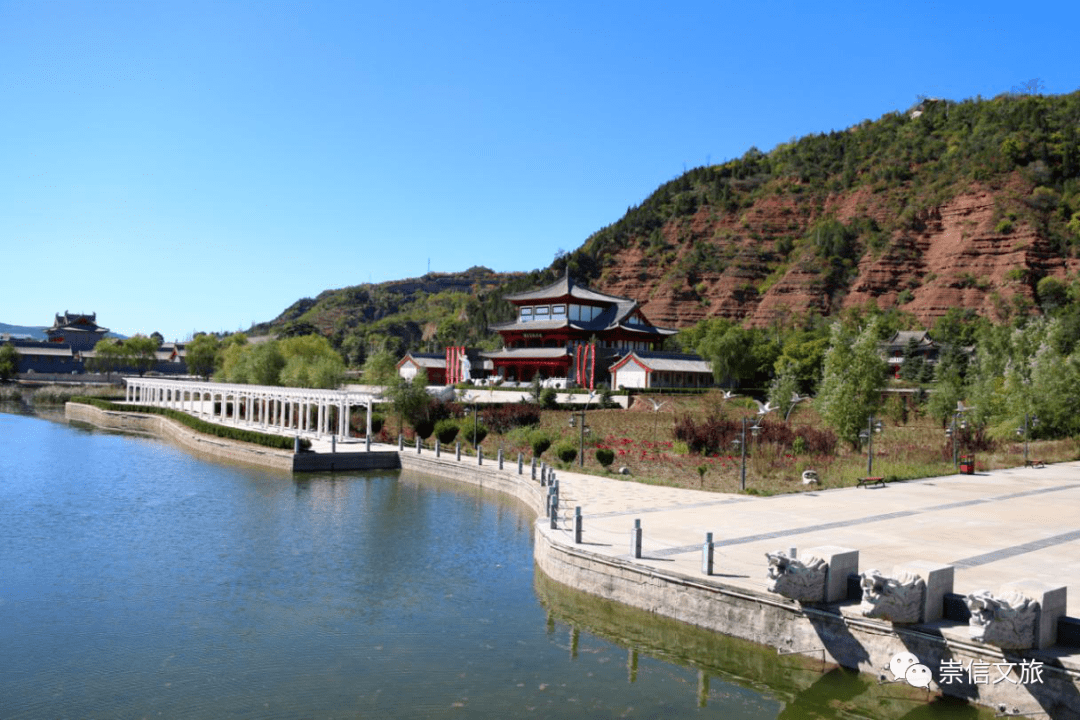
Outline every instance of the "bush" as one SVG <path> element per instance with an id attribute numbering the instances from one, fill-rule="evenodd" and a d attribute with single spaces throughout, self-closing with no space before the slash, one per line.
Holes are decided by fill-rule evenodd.
<path id="1" fill-rule="evenodd" d="M 489 431 L 485 426 L 481 424 L 474 426 L 474 424 L 466 422 L 464 427 L 462 428 L 462 432 L 467 441 L 471 443 L 475 447 L 482 443 Z"/>
<path id="2" fill-rule="evenodd" d="M 553 409 L 557 408 L 557 391 L 553 388 L 544 388 L 540 394 L 539 398 L 539 402 L 542 408 L 547 409 Z"/>
<path id="3" fill-rule="evenodd" d="M 411 424 L 415 434 L 425 441 L 433 434 L 435 423 L 431 419 L 423 418 Z"/>
<path id="4" fill-rule="evenodd" d="M 608 448 L 600 448 L 595 451 L 595 456 L 599 464 L 603 466 L 606 470 L 613 462 L 615 457 L 615 451 Z"/>
<path id="5" fill-rule="evenodd" d="M 439 442 L 445 445 L 452 443 L 458 436 L 460 428 L 456 421 L 447 419 L 443 419 L 436 422 L 434 428 L 434 433 Z"/>
<path id="6" fill-rule="evenodd" d="M 267 447 L 292 451 L 294 447 L 294 439 L 290 437 L 266 434 L 244 429 L 215 424 L 173 409 L 154 406 L 130 405 L 122 405 L 92 397 L 72 397 L 71 402 L 90 405 L 106 411 L 119 412 L 129 412 L 162 415 L 178 422 L 197 432 L 223 438 L 256 444 Z M 300 439 L 300 446 L 303 451 L 311 448 L 311 441 L 307 439 Z"/>
<path id="7" fill-rule="evenodd" d="M 578 450 L 575 446 L 569 443 L 563 443 L 558 446 L 555 451 L 558 458 L 563 462 L 568 464 L 573 462 L 577 457 Z"/>
<path id="8" fill-rule="evenodd" d="M 536 432 L 530 438 L 530 443 L 534 457 L 540 457 L 546 450 L 550 448 L 552 441 L 550 437 L 544 433 Z"/>
<path id="9" fill-rule="evenodd" d="M 711 417 L 700 423 L 687 415 L 677 418 L 674 430 L 674 438 L 685 443 L 693 453 L 708 455 L 732 449 L 734 440 L 742 438 L 742 421 Z M 799 452 L 814 454 L 834 454 L 837 438 L 831 430 L 802 426 L 795 429 L 783 422 L 760 422 L 762 429 L 757 439 L 757 443 L 768 443 L 791 449 L 799 448 Z M 750 442 L 749 426 L 746 440 Z"/>
<path id="10" fill-rule="evenodd" d="M 539 425 L 541 417 L 540 409 L 536 405 L 524 403 L 497 405 L 485 408 L 481 413 L 481 421 L 496 433 L 503 434 L 517 427 Z"/>

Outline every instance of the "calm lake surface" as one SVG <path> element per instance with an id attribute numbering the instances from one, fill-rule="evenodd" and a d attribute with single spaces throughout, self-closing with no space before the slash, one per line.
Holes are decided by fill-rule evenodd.
<path id="1" fill-rule="evenodd" d="M 569 591 L 533 572 L 531 512 L 498 494 L 421 476 L 393 473 L 283 474 L 202 460 L 155 438 L 111 433 L 25 414 L 0 411 L 0 718 L 577 718 L 989 718 L 950 702 L 927 703 L 924 695 L 901 686 L 879 686 L 869 678 L 710 633 Z"/>

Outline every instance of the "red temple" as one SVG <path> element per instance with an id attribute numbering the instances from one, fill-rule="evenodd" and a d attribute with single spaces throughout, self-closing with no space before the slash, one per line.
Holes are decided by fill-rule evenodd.
<path id="1" fill-rule="evenodd" d="M 581 380 L 586 376 L 598 382 L 607 375 L 607 368 L 616 358 L 634 350 L 646 351 L 659 350 L 668 336 L 675 334 L 677 330 L 654 326 L 643 314 L 639 303 L 632 299 L 601 293 L 575 283 L 568 275 L 544 288 L 506 296 L 518 309 L 518 316 L 514 321 L 488 326 L 502 337 L 504 346 L 500 351 L 480 353 L 493 362 L 495 374 L 509 381 L 529 381 L 538 375 L 542 378 L 577 378 L 579 384 L 592 385 Z M 595 355 L 583 352 L 580 346 L 596 342 Z M 583 365 L 579 374 L 578 362 Z"/>

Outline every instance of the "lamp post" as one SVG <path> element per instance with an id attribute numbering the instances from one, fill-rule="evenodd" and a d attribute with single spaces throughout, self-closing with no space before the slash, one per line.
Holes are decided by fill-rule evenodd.
<path id="1" fill-rule="evenodd" d="M 584 467 L 584 444 L 585 434 L 591 430 L 586 426 L 585 413 L 589 404 L 595 395 L 595 391 L 590 391 L 585 407 L 578 411 L 570 413 L 569 426 L 573 429 L 576 425 L 576 416 L 580 416 L 580 434 L 579 457 L 579 467 Z"/>
<path id="2" fill-rule="evenodd" d="M 1036 415 L 1024 413 L 1024 425 L 1016 430 L 1017 434 L 1023 437 L 1024 441 L 1024 462 L 1026 467 L 1029 462 L 1029 445 L 1030 429 L 1038 425 L 1038 419 Z"/>
<path id="3" fill-rule="evenodd" d="M 962 419 L 964 410 L 959 410 L 954 413 L 950 426 L 946 431 L 947 436 L 951 437 L 952 441 L 952 449 L 954 464 L 954 470 L 958 469 L 959 465 L 958 460 L 957 435 L 959 429 L 967 429 L 967 424 L 966 419 Z"/>
<path id="4" fill-rule="evenodd" d="M 460 398 L 460 401 L 472 407 L 471 411 L 474 418 L 474 429 L 473 440 L 474 448 L 480 444 L 475 441 L 477 440 L 478 426 L 478 402 L 476 398 L 467 393 L 463 393 Z"/>
<path id="5" fill-rule="evenodd" d="M 859 438 L 868 444 L 868 465 L 867 476 L 872 476 L 873 472 L 872 468 L 873 462 L 873 434 L 882 432 L 882 422 L 879 420 L 875 421 L 874 416 L 871 414 L 868 419 L 868 424 L 867 428 L 859 433 Z"/>
<path id="6" fill-rule="evenodd" d="M 736 439 L 734 442 L 741 450 L 740 490 L 745 492 L 746 486 L 746 449 L 747 445 L 746 440 L 747 418 L 745 415 L 742 419 L 741 439 Z M 754 437 L 758 436 L 762 429 L 760 425 L 756 423 L 750 428 Z"/>

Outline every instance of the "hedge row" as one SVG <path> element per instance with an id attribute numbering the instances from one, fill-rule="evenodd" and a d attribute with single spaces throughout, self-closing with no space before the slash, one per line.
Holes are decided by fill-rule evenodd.
<path id="1" fill-rule="evenodd" d="M 106 411 L 133 412 L 162 415 L 178 422 L 197 432 L 222 438 L 255 444 L 276 449 L 294 450 L 294 438 L 268 434 L 215 424 L 173 409 L 141 405 L 122 405 L 98 398 L 83 396 L 71 397 L 71 402 L 90 405 Z M 311 448 L 311 440 L 301 438 L 300 445 L 303 451 Z"/>

